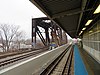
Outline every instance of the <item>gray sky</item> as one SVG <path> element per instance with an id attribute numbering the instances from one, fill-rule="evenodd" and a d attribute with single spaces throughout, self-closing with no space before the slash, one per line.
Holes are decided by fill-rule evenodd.
<path id="1" fill-rule="evenodd" d="M 0 0 L 0 24 L 8 24 L 19 25 L 20 26 L 20 30 L 22 30 L 26 32 L 28 38 L 31 38 L 31 24 L 32 26 L 31 22 L 32 24 L 31 19 L 34 18 L 41 17 L 45 17 L 45 15 L 34 5 L 28 0 Z"/>
<path id="2" fill-rule="evenodd" d="M 0 24 L 10 24 L 19 25 L 21 30 L 25 31 L 28 37 L 30 38 L 31 36 L 31 19 L 34 18 L 41 17 L 45 17 L 45 15 L 35 6 L 28 0 L 0 0 Z"/>

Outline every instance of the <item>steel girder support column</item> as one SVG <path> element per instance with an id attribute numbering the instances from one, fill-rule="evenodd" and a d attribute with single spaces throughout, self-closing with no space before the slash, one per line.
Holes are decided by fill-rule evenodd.
<path id="1" fill-rule="evenodd" d="M 58 42 L 59 40 L 59 45 L 62 45 L 62 30 L 59 26 L 57 30 L 57 31 L 59 39 Z"/>
<path id="2" fill-rule="evenodd" d="M 49 35 L 48 28 L 45 28 L 45 31 L 46 41 L 47 47 L 50 43 L 50 40 Z"/>
<path id="3" fill-rule="evenodd" d="M 49 28 L 51 29 L 51 43 L 54 42 L 53 35 L 52 31 L 53 33 L 53 28 Z"/>
<path id="4" fill-rule="evenodd" d="M 35 49 L 36 43 L 36 28 L 37 24 L 36 26 L 36 20 L 32 19 L 32 47 L 34 47 Z"/>
<path id="5" fill-rule="evenodd" d="M 57 46 L 59 46 L 59 43 L 56 32 L 57 28 L 56 23 L 54 26 L 54 31 L 52 32 L 53 34 L 53 38 Z"/>
<path id="6" fill-rule="evenodd" d="M 68 40 L 66 32 L 64 30 L 63 34 L 64 32 L 65 43 L 68 43 Z"/>

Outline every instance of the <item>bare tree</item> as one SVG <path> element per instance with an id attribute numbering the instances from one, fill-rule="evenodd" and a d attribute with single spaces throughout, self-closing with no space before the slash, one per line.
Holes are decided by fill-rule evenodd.
<path id="1" fill-rule="evenodd" d="M 11 25 L 5 24 L 1 24 L 0 27 L 0 35 L 2 42 L 2 46 L 4 51 L 9 51 L 9 50 L 11 43 L 18 32 L 19 28 L 18 26 Z"/>
<path id="2" fill-rule="evenodd" d="M 18 31 L 14 40 L 17 46 L 17 49 L 20 49 L 20 46 L 23 41 L 25 42 L 25 39 L 24 41 L 26 34 L 25 36 L 25 32 L 24 31 L 20 31 L 19 33 Z"/>
<path id="3" fill-rule="evenodd" d="M 5 39 L 4 41 L 1 33 L 1 30 L 0 32 L 0 38 L 2 46 L 1 46 L 3 49 L 4 52 L 6 48 L 5 47 Z"/>

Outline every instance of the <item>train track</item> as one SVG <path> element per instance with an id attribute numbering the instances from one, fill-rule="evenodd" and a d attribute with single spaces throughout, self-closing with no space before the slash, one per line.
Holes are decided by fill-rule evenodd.
<path id="1" fill-rule="evenodd" d="M 26 49 L 22 49 L 14 52 L 10 52 L 0 53 L 0 59 L 3 59 L 4 58 L 13 56 L 26 53 L 33 51 L 32 48 L 24 48 Z M 41 49 L 47 48 L 48 47 L 44 47 L 42 48 L 38 48 Z M 38 50 L 39 49 L 34 49 L 34 50 Z"/>
<path id="2" fill-rule="evenodd" d="M 72 66 L 73 52 L 73 46 L 71 46 L 67 48 L 61 55 L 48 66 L 44 71 L 39 74 L 41 75 L 73 75 L 71 71 L 72 71 Z"/>
<path id="3" fill-rule="evenodd" d="M 10 58 L 12 59 L 8 59 L 1 61 L 0 62 L 0 67 L 7 65 L 12 63 L 23 59 L 26 58 L 30 57 L 39 53 L 46 51 L 48 48 L 44 48 L 46 49 L 35 50 L 37 51 L 32 51 L 26 54 L 21 55 L 16 57 Z"/>

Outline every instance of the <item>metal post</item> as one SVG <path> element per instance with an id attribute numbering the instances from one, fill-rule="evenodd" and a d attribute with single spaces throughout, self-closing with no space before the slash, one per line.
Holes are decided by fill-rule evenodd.
<path id="1" fill-rule="evenodd" d="M 59 45 L 59 44 L 56 32 L 57 27 L 55 23 L 54 28 L 53 35 L 54 33 L 53 37 L 55 42 L 58 47 Z"/>
<path id="2" fill-rule="evenodd" d="M 58 30 L 57 31 L 59 39 L 58 42 L 59 40 L 59 45 L 62 45 L 62 31 L 60 27 L 56 29 Z"/>
<path id="3" fill-rule="evenodd" d="M 36 20 L 32 19 L 32 47 L 34 47 L 35 49 L 36 43 Z"/>
<path id="4" fill-rule="evenodd" d="M 66 42 L 64 43 L 68 43 L 68 41 L 67 36 L 65 30 L 64 33 L 63 31 Z"/>
<path id="5" fill-rule="evenodd" d="M 49 45 L 50 41 L 49 35 L 48 28 L 45 28 L 45 29 L 46 41 L 47 47 Z"/>

